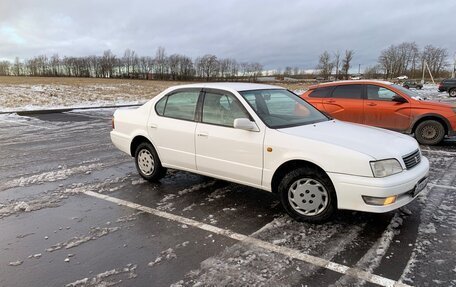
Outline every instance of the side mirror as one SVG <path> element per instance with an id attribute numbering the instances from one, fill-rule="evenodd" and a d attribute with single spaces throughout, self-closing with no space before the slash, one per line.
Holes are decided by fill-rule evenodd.
<path id="1" fill-rule="evenodd" d="M 248 131 L 259 131 L 259 130 L 255 123 L 246 118 L 238 118 L 234 120 L 233 127 L 237 129 L 240 129 Z"/>
<path id="2" fill-rule="evenodd" d="M 403 103 L 407 103 L 407 100 L 404 98 L 398 95 L 396 95 L 392 97 L 392 101 L 394 102 Z"/>

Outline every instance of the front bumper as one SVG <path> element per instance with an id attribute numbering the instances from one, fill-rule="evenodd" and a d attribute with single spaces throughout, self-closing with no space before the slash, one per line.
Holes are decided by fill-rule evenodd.
<path id="1" fill-rule="evenodd" d="M 328 173 L 335 187 L 338 203 L 338 208 L 352 210 L 380 213 L 387 212 L 401 207 L 413 201 L 418 195 L 413 196 L 412 192 L 419 181 L 428 176 L 429 170 L 429 162 L 426 157 L 422 157 L 420 164 L 409 170 L 405 170 L 398 174 L 382 178 L 366 177 L 334 173 Z M 398 196 L 395 202 L 391 204 L 383 206 L 369 205 L 364 202 L 362 196 L 379 197 L 388 197 L 394 195 Z"/>

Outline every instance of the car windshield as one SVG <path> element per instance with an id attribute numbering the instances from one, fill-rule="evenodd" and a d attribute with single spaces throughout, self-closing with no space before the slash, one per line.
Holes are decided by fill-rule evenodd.
<path id="1" fill-rule="evenodd" d="M 310 124 L 329 120 L 329 118 L 295 94 L 287 90 L 281 89 L 272 89 L 270 90 L 260 90 L 244 91 L 240 93 L 248 102 L 258 115 L 269 128 L 282 128 Z"/>
<path id="2" fill-rule="evenodd" d="M 414 99 L 422 99 L 422 97 L 417 93 L 411 90 L 395 84 L 392 86 L 408 96 Z"/>

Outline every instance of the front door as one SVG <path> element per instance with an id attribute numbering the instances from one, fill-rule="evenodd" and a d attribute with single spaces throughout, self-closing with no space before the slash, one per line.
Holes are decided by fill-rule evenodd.
<path id="1" fill-rule="evenodd" d="M 233 95 L 227 92 L 213 91 L 207 91 L 204 95 L 201 117 L 201 122 L 196 125 L 196 162 L 197 170 L 214 176 L 229 179 L 241 183 L 246 183 L 261 186 L 263 162 L 263 147 L 264 130 L 256 131 L 248 131 L 234 128 L 233 123 L 235 118 L 251 118 L 238 99 Z"/>
<path id="2" fill-rule="evenodd" d="M 364 102 L 364 124 L 384 128 L 400 131 L 404 131 L 409 128 L 411 121 L 411 114 L 410 103 L 407 102 L 403 103 L 392 100 L 394 96 L 399 96 L 393 91 L 387 88 L 375 85 L 367 85 L 367 96 Z"/>

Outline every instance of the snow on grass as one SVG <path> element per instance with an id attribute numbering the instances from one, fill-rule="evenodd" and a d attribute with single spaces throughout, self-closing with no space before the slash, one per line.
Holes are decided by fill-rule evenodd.
<path id="1" fill-rule="evenodd" d="M 169 81 L 149 81 L 129 80 L 107 79 L 89 79 L 67 78 L 50 78 L 42 77 L 38 78 L 26 77 L 0 77 L 0 111 L 29 110 L 33 110 L 45 108 L 52 108 L 75 107 L 127 104 L 135 104 L 142 103 L 150 99 L 168 87 L 182 83 Z"/>

